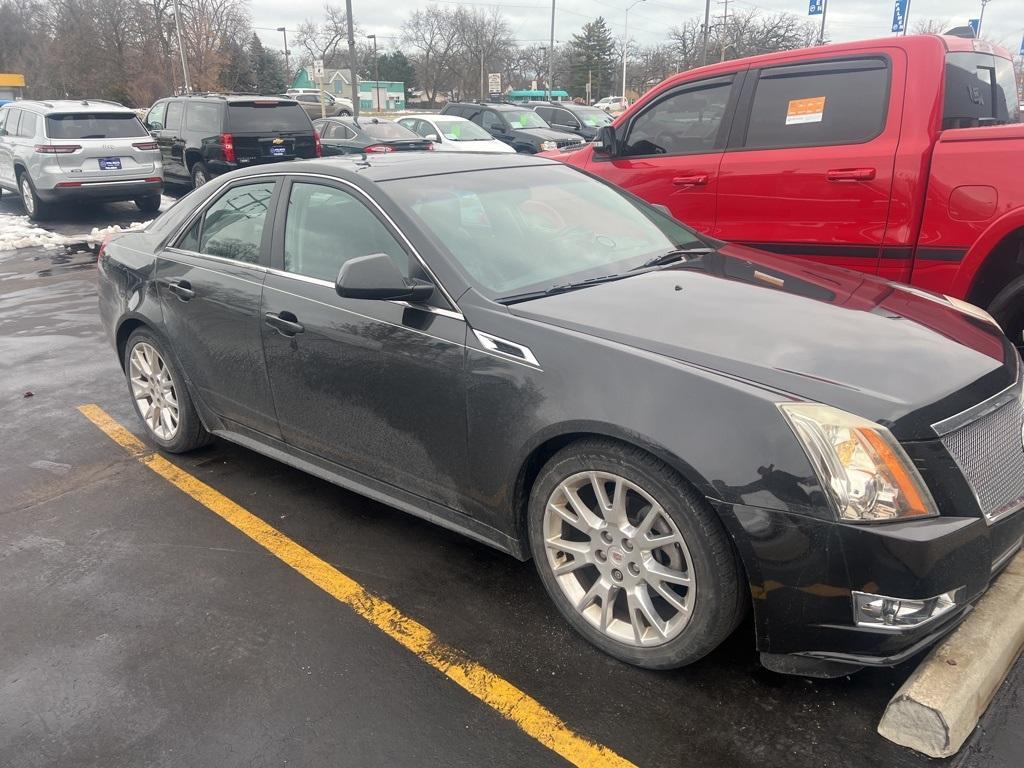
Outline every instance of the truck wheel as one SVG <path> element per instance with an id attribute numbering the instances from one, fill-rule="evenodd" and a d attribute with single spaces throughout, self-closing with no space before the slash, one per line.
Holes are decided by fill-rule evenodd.
<path id="1" fill-rule="evenodd" d="M 1020 351 L 1024 352 L 1024 296 L 1024 274 L 1009 283 L 993 300 L 987 308 L 990 314 L 995 318 L 1011 341 Z"/>

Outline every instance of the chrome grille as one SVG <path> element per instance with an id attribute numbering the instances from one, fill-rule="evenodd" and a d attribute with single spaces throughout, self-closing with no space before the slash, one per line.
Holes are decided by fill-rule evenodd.
<path id="1" fill-rule="evenodd" d="M 986 517 L 992 520 L 1024 503 L 1024 447 L 1022 443 L 1022 424 L 1024 420 L 1024 407 L 1017 398 L 990 413 L 944 436 L 942 443 L 960 468 L 976 494 Z"/>

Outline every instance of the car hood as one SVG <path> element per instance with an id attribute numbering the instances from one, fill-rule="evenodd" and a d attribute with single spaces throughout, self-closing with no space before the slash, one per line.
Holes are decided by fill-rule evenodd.
<path id="1" fill-rule="evenodd" d="M 513 128 L 511 132 L 536 138 L 542 141 L 562 141 L 569 140 L 578 141 L 581 139 L 574 134 L 557 130 L 545 128 Z"/>
<path id="2" fill-rule="evenodd" d="M 641 349 L 774 389 L 785 395 L 830 404 L 889 426 L 901 440 L 935 437 L 930 425 L 962 411 L 1009 387 L 1016 380 L 1019 357 L 999 329 L 987 322 L 964 314 L 937 296 L 861 274 L 825 267 L 807 267 L 740 246 L 725 246 L 721 251 L 681 264 L 611 282 L 511 305 L 512 314 Z"/>

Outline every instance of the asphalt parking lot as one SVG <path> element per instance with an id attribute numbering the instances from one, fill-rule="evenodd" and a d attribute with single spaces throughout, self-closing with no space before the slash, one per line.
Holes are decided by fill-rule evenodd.
<path id="1" fill-rule="evenodd" d="M 946 762 L 927 759 L 882 739 L 874 730 L 886 703 L 914 665 L 827 681 L 779 676 L 759 668 L 748 624 L 699 665 L 670 673 L 634 669 L 601 654 L 574 634 L 551 607 L 530 565 L 222 441 L 169 463 L 284 536 L 271 546 L 297 545 L 429 631 L 443 648 L 459 651 L 453 673 L 441 674 L 428 650 L 412 652 L 388 635 L 405 632 L 396 619 L 367 620 L 365 602 L 354 609 L 217 513 L 111 439 L 78 409 L 90 403 L 139 436 L 122 375 L 100 327 L 95 298 L 95 254 L 90 251 L 25 249 L 0 254 L 0 672 L 0 766 L 525 766 L 610 764 L 615 755 L 637 766 L 911 766 L 1017 767 L 1024 758 L 1024 665 L 1019 661 L 962 753 Z M 72 232 L 141 218 L 132 205 L 91 208 L 57 225 Z M 535 714 L 506 683 L 563 723 L 570 736 L 545 736 L 553 721 L 521 716 Z M 457 684 L 458 674 L 484 669 L 485 692 Z M 0 213 L 21 214 L 17 200 L 4 195 Z M 578 745 L 603 747 L 607 760 Z"/>

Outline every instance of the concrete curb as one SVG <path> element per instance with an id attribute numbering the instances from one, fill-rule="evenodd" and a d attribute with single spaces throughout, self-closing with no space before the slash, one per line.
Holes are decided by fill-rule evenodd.
<path id="1" fill-rule="evenodd" d="M 887 739 L 935 758 L 949 757 L 958 751 L 975 727 L 1024 645 L 1024 551 L 1015 556 L 981 599 L 964 623 L 935 648 L 911 675 L 889 703 L 878 727 L 878 732 Z"/>

